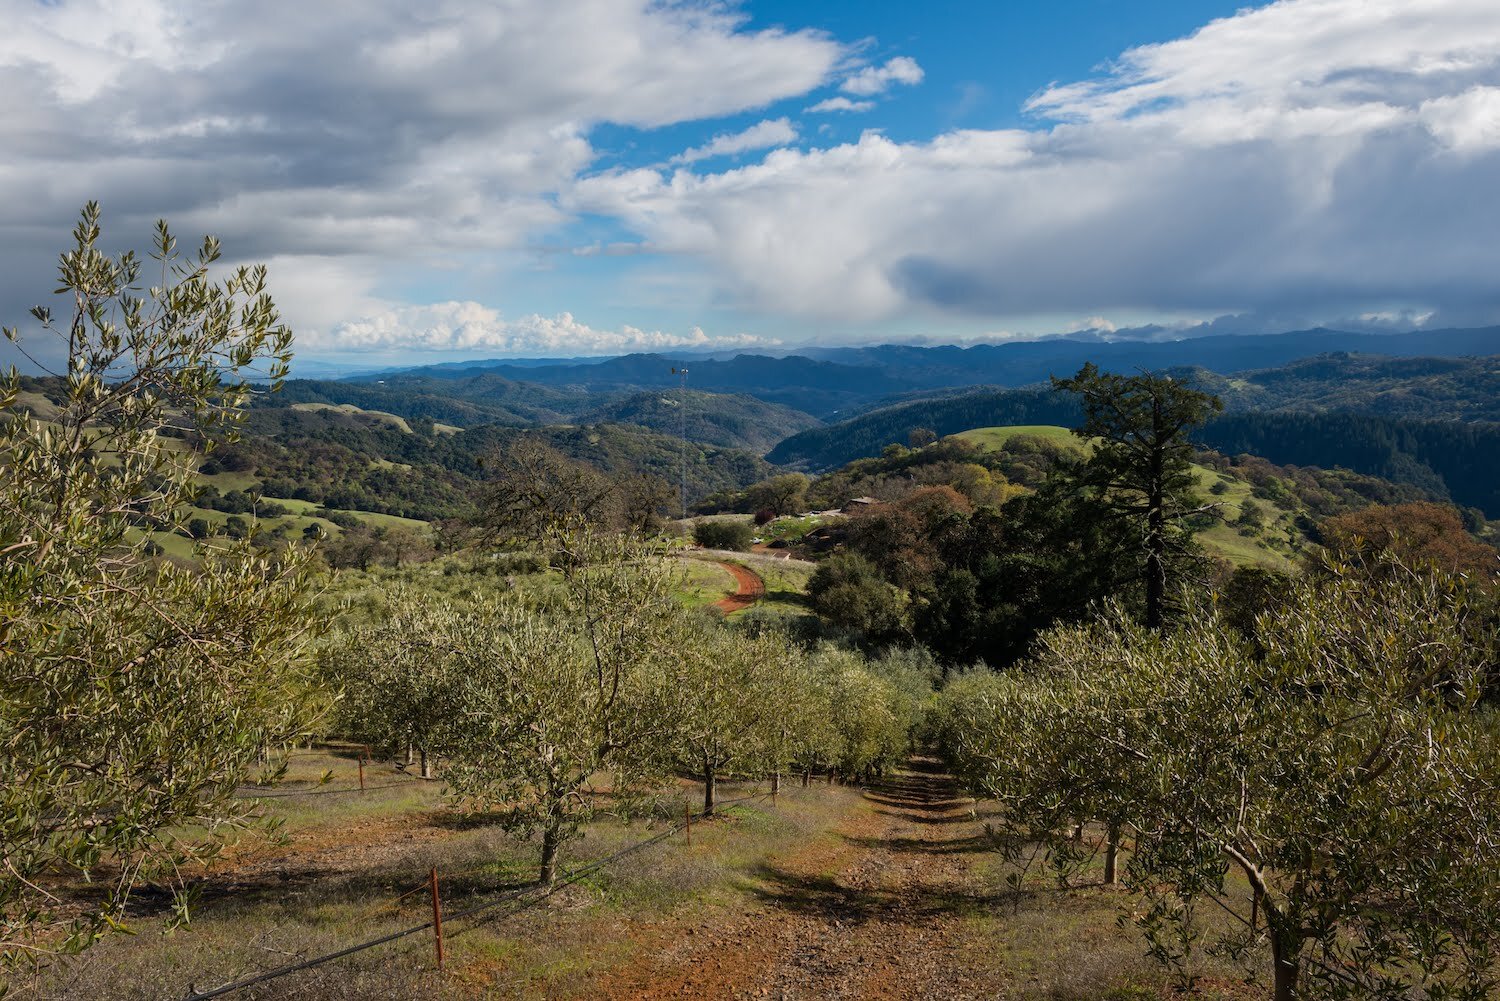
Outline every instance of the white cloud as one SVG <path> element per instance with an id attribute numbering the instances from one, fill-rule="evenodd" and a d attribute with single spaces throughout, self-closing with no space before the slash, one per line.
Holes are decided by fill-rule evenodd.
<path id="1" fill-rule="evenodd" d="M 1264 315 L 1330 317 L 1396 311 L 1499 318 L 1500 200 L 1493 197 L 1500 170 L 1500 27 L 1492 0 L 1283 0 L 1210 24 L 1190 37 L 1125 53 L 1107 76 L 1043 90 L 1028 107 L 1044 120 L 1031 130 L 953 131 L 924 142 L 895 142 L 875 132 L 831 149 L 773 151 L 761 162 L 715 173 L 632 171 L 588 177 L 572 189 L 565 203 L 617 216 L 658 249 L 712 263 L 723 295 L 772 313 L 876 321 L 902 315 L 962 314 L 1005 318 L 1038 315 Z"/>
<path id="2" fill-rule="evenodd" d="M 71 0 L 62 4 L 11 3 L 0 39 L 0 87 L 8 96 L 0 124 L 0 224 L 8 235 L 0 254 L 0 312 L 15 319 L 47 283 L 59 240 L 85 200 L 98 198 L 106 214 L 106 234 L 135 245 L 157 217 L 167 217 L 184 236 L 215 232 L 234 255 L 339 261 L 371 287 L 384 268 L 418 274 L 437 259 L 483 261 L 566 221 L 553 197 L 597 156 L 588 135 L 599 122 L 648 128 L 737 114 L 824 86 L 846 55 L 843 46 L 818 31 L 750 30 L 743 15 L 716 0 L 505 0 L 479 5 L 450 0 L 418 5 L 389 0 L 347 5 L 266 0 L 247 18 L 239 5 L 191 0 Z M 361 284 L 346 274 L 337 291 Z M 294 326 L 306 319 L 288 308 Z"/>
<path id="3" fill-rule="evenodd" d="M 821 101 L 804 109 L 806 113 L 821 113 L 844 112 L 860 113 L 872 110 L 876 106 L 874 101 L 854 101 L 844 96 L 835 96 Z"/>
<path id="4" fill-rule="evenodd" d="M 1440 97 L 1424 102 L 1419 109 L 1419 116 L 1436 138 L 1452 150 L 1463 153 L 1476 153 L 1500 147 L 1500 88 L 1476 86 L 1460 94 Z"/>
<path id="5" fill-rule="evenodd" d="M 508 321 L 499 311 L 478 303 L 455 301 L 416 306 L 394 306 L 356 320 L 341 323 L 324 334 L 311 336 L 308 346 L 315 351 L 322 349 L 386 351 L 393 350 L 442 351 L 527 356 L 611 354 L 679 349 L 708 349 L 776 346 L 780 341 L 743 334 L 710 336 L 696 326 L 685 334 L 642 330 L 627 325 L 613 331 L 591 327 L 565 312 L 551 317 L 532 314 Z"/>
<path id="6" fill-rule="evenodd" d="M 786 117 L 773 120 L 764 120 L 738 133 L 718 135 L 703 145 L 689 149 L 671 159 L 671 163 L 690 163 L 718 156 L 723 156 L 787 145 L 798 140 L 798 131 Z"/>
<path id="7" fill-rule="evenodd" d="M 848 93 L 867 97 L 883 93 L 893 84 L 916 85 L 924 79 L 924 71 L 914 59 L 903 55 L 888 60 L 883 66 L 869 66 L 861 69 L 846 78 L 839 88 Z"/>

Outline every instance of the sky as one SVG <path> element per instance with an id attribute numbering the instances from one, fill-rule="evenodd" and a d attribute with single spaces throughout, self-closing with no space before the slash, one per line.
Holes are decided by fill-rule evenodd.
<path id="1" fill-rule="evenodd" d="M 48 300 L 58 254 L 84 201 L 102 202 L 106 245 L 145 250 L 156 218 L 166 218 L 183 242 L 216 233 L 229 263 L 261 262 L 302 357 L 357 364 L 704 349 L 768 350 L 874 342 L 967 343 L 1077 331 L 1266 332 L 1325 325 L 1374 330 L 1500 324 L 1500 8 L 1491 0 L 1289 0 L 1249 7 L 1212 0 L 1057 0 L 1047 3 L 658 0 L 492 0 L 488 3 L 265 0 L 249 8 L 226 0 L 0 0 L 6 31 L 0 38 L 0 320 L 28 331 L 27 307 Z"/>

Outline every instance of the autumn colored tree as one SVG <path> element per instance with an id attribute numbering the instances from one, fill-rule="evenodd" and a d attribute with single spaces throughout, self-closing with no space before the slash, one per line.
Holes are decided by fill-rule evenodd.
<path id="1" fill-rule="evenodd" d="M 1493 580 L 1500 571 L 1500 552 L 1475 538 L 1465 527 L 1459 511 L 1449 505 L 1422 502 L 1393 505 L 1375 505 L 1327 519 L 1319 525 L 1319 531 L 1326 551 L 1366 567 L 1380 566 L 1383 557 L 1390 556 L 1406 566 L 1430 566 L 1450 572 L 1470 574 L 1485 580 Z"/>

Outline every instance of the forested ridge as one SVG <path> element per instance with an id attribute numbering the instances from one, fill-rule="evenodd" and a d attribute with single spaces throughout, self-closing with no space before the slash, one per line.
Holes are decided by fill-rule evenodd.
<path id="1" fill-rule="evenodd" d="M 1413 486 L 1432 496 L 1500 516 L 1500 471 L 1489 458 L 1500 444 L 1500 425 L 1486 420 L 1425 419 L 1330 409 L 1299 413 L 1296 408 L 1317 398 L 1297 376 L 1296 391 L 1277 397 L 1244 391 L 1241 396 L 1286 407 L 1280 411 L 1234 409 L 1235 392 L 1226 393 L 1230 411 L 1206 423 L 1195 435 L 1201 444 L 1228 455 L 1250 454 L 1284 465 L 1340 468 Z M 1034 424 L 1074 425 L 1080 417 L 1074 405 L 1042 390 L 998 390 L 913 402 L 874 411 L 849 421 L 803 432 L 783 441 L 766 456 L 771 462 L 822 471 L 877 453 L 889 443 L 904 442 L 911 431 L 924 427 L 944 436 L 977 427 Z M 1441 368 L 1475 376 L 1477 383 L 1455 382 L 1429 394 L 1473 403 L 1443 405 L 1455 413 L 1488 413 L 1489 362 L 1394 361 L 1380 371 Z M 1390 402 L 1392 395 L 1421 397 L 1417 389 L 1401 394 L 1387 386 L 1374 396 L 1352 391 L 1343 399 L 1350 404 L 1399 411 L 1412 410 Z M 1336 375 L 1346 363 L 1334 358 L 1324 372 Z M 1189 382 L 1213 388 L 1217 381 L 1203 377 Z M 1278 381 L 1261 372 L 1259 378 L 1273 385 Z"/>

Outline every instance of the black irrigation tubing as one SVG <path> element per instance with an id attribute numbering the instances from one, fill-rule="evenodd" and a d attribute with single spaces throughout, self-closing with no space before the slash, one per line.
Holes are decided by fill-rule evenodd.
<path id="1" fill-rule="evenodd" d="M 253 975 L 204 992 L 190 993 L 182 1001 L 209 1001 L 293 973 L 312 968 L 431 929 L 435 922 L 429 921 L 403 929 L 329 953 Z M 686 827 L 688 822 L 675 822 L 664 831 L 629 846 L 607 857 L 587 863 L 568 872 L 540 895 L 503 914 L 495 916 L 494 920 L 514 916 L 540 904 L 560 890 L 609 865 L 666 839 Z M 443 916 L 448 921 L 461 920 L 494 909 L 536 888 L 529 887 L 513 891 L 489 902 Z M 767 792 L 716 803 L 716 808 L 723 807 L 772 796 Z M 700 820 L 707 814 L 699 813 L 691 819 Z"/>
<path id="2" fill-rule="evenodd" d="M 421 780 L 411 779 L 406 781 L 401 781 L 362 788 L 357 787 L 334 789 L 327 789 L 266 793 L 248 793 L 236 792 L 232 794 L 234 798 L 245 799 L 263 799 L 292 798 L 308 796 L 319 796 L 339 794 L 357 794 L 365 792 L 409 786 Z"/>

